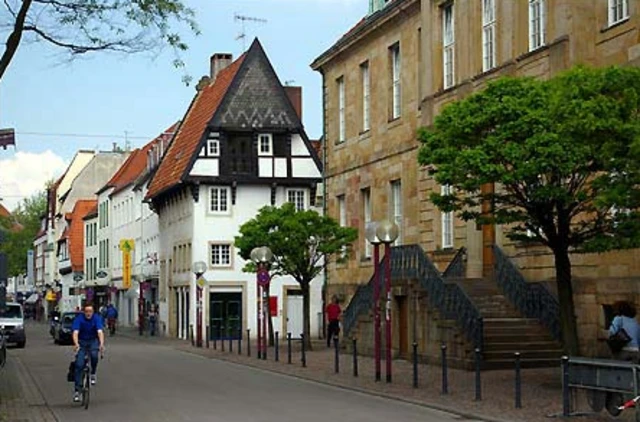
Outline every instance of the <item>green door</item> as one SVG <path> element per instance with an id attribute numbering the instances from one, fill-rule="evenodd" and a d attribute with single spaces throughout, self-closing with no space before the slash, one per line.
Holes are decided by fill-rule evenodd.
<path id="1" fill-rule="evenodd" d="M 242 334 L 242 293 L 210 293 L 210 339 L 224 340 L 225 339 L 238 339 Z"/>

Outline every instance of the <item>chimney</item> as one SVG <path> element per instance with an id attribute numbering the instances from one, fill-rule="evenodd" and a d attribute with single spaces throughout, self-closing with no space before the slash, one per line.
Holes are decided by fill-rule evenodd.
<path id="1" fill-rule="evenodd" d="M 298 86 L 284 86 L 285 91 L 291 102 L 300 120 L 302 121 L 302 87 Z"/>
<path id="2" fill-rule="evenodd" d="M 210 76 L 212 81 L 215 81 L 216 77 L 220 72 L 231 64 L 233 60 L 232 54 L 226 53 L 216 53 L 210 57 Z"/>

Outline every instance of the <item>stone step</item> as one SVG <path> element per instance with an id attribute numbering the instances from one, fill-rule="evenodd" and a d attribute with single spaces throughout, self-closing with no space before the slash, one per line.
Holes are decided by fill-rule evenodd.
<path id="1" fill-rule="evenodd" d="M 499 342 L 495 341 L 485 342 L 484 346 L 485 352 L 499 352 L 508 351 L 512 352 L 519 351 L 522 353 L 525 351 L 559 350 L 560 350 L 560 345 L 554 341 L 522 341 L 522 339 L 514 339 L 514 341 Z"/>
<path id="2" fill-rule="evenodd" d="M 555 340 L 547 333 L 487 333 L 485 330 L 484 335 L 484 344 L 497 343 L 511 343 L 516 344 L 534 342 L 554 342 Z"/>
<path id="3" fill-rule="evenodd" d="M 560 358 L 535 359 L 525 359 L 521 360 L 521 368 L 525 369 L 530 368 L 545 368 L 560 367 Z M 485 370 L 499 370 L 514 369 L 515 367 L 514 359 L 506 359 L 504 360 L 500 360 L 482 361 L 482 368 Z"/>
<path id="4" fill-rule="evenodd" d="M 562 349 L 552 349 L 550 350 L 529 350 L 523 351 L 519 350 L 505 351 L 485 351 L 482 358 L 486 361 L 508 361 L 515 362 L 514 352 L 520 352 L 521 361 L 529 360 L 550 359 L 555 359 L 559 364 L 562 353 Z"/>

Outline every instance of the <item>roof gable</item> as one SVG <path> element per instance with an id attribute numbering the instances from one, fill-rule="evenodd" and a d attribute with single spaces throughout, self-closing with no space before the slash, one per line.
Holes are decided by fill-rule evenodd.
<path id="1" fill-rule="evenodd" d="M 229 130 L 238 129 L 302 129 L 302 124 L 291 102 L 259 41 L 256 38 L 247 52 L 246 57 L 237 73 L 231 86 L 215 114 L 209 123 L 209 127 Z"/>
<path id="2" fill-rule="evenodd" d="M 147 198 L 153 198 L 181 183 L 184 175 L 188 170 L 192 157 L 196 155 L 208 123 L 218 108 L 230 85 L 244 60 L 246 55 L 242 55 L 234 62 L 219 73 L 215 80 L 196 94 L 169 147 L 150 183 Z"/>

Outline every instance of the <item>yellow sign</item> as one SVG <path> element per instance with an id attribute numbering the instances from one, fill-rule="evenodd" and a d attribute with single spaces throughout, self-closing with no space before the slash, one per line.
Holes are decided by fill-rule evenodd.
<path id="1" fill-rule="evenodd" d="M 46 294 L 46 300 L 49 301 L 55 301 L 57 300 L 56 295 L 52 290 L 48 290 Z"/>
<path id="2" fill-rule="evenodd" d="M 198 278 L 197 283 L 200 288 L 203 288 L 205 285 L 206 284 L 206 280 L 202 276 Z"/>
<path id="3" fill-rule="evenodd" d="M 123 269 L 122 277 L 123 283 L 123 289 L 127 289 L 131 288 L 131 253 L 135 247 L 135 243 L 133 239 L 122 239 L 119 245 L 123 255 L 122 257 Z"/>

